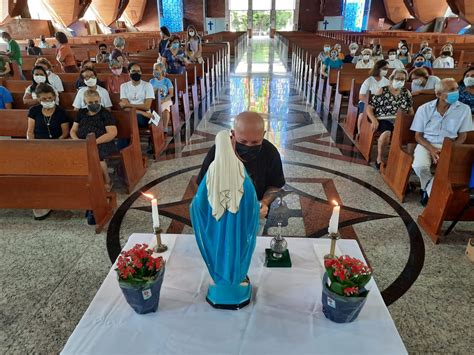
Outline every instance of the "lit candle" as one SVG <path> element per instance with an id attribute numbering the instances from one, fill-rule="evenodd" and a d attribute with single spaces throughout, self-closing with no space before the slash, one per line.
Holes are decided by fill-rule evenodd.
<path id="1" fill-rule="evenodd" d="M 329 226 L 328 230 L 329 234 L 336 234 L 338 231 L 338 227 L 340 210 L 340 206 L 338 205 L 336 201 L 333 201 L 335 204 L 332 215 L 329 222 Z"/>
<path id="2" fill-rule="evenodd" d="M 153 228 L 155 229 L 160 227 L 159 217 L 157 200 L 158 199 L 154 198 L 151 200 L 152 212 Z"/>

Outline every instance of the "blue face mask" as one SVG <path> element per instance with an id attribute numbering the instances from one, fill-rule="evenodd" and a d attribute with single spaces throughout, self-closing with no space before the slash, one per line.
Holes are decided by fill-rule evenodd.
<path id="1" fill-rule="evenodd" d="M 458 102 L 459 96 L 459 91 L 455 91 L 447 93 L 447 96 L 445 100 L 449 105 L 454 104 L 457 100 Z"/>
<path id="2" fill-rule="evenodd" d="M 178 44 L 180 43 L 173 43 L 171 47 L 174 49 L 178 49 L 180 45 Z"/>
<path id="3" fill-rule="evenodd" d="M 424 62 L 415 62 L 415 67 L 422 67 L 424 64 Z"/>

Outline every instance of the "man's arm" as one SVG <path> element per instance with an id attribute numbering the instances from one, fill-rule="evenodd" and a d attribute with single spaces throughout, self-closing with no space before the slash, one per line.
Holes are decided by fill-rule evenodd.
<path id="1" fill-rule="evenodd" d="M 197 184 L 199 185 L 205 176 L 210 165 L 214 160 L 215 156 L 215 146 L 213 146 L 208 152 L 203 162 L 199 173 L 197 179 Z"/>

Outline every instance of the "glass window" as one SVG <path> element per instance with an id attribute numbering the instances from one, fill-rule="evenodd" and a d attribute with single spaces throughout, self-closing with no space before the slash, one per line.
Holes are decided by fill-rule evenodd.
<path id="1" fill-rule="evenodd" d="M 237 10 L 239 11 L 246 10 L 244 11 L 248 10 L 248 0 L 229 0 L 229 10 Z"/>
<path id="2" fill-rule="evenodd" d="M 230 13 L 230 29 L 232 32 L 241 31 L 247 31 L 248 25 L 248 14 L 246 10 L 245 11 L 241 11 L 231 10 Z"/>
<path id="3" fill-rule="evenodd" d="M 254 10 L 271 10 L 272 0 L 253 0 L 253 5 L 252 3 L 253 9 Z"/>
<path id="4" fill-rule="evenodd" d="M 275 9 L 278 10 L 294 10 L 295 8 L 295 0 L 276 0 Z"/>
<path id="5" fill-rule="evenodd" d="M 276 10 L 276 30 L 279 31 L 292 31 L 294 23 L 293 19 L 294 11 L 295 10 Z"/>

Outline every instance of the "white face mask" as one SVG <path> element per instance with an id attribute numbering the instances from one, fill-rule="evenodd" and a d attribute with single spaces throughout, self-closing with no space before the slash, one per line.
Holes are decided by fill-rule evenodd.
<path id="1" fill-rule="evenodd" d="M 420 86 L 423 84 L 423 79 L 419 78 L 415 79 L 411 82 L 414 84 Z"/>
<path id="2" fill-rule="evenodd" d="M 396 89 L 400 89 L 405 85 L 405 81 L 403 79 L 402 81 L 398 80 L 394 80 L 392 84 L 393 88 Z"/>
<path id="3" fill-rule="evenodd" d="M 463 80 L 464 83 L 466 87 L 469 87 L 474 86 L 474 77 L 465 77 Z"/>
<path id="4" fill-rule="evenodd" d="M 370 59 L 370 55 L 366 54 L 364 55 L 363 56 L 363 60 L 368 61 Z"/>
<path id="5" fill-rule="evenodd" d="M 194 31 L 190 31 L 189 34 L 190 36 L 194 36 L 195 34 L 195 32 Z"/>
<path id="6" fill-rule="evenodd" d="M 390 54 L 389 56 L 389 60 L 395 60 L 396 59 L 396 55 L 394 54 Z"/>
<path id="7" fill-rule="evenodd" d="M 90 78 L 86 80 L 84 80 L 84 82 L 88 87 L 92 87 L 96 85 L 97 81 L 97 78 Z"/>
<path id="8" fill-rule="evenodd" d="M 330 47 L 325 46 L 324 48 L 324 52 L 329 52 L 330 48 Z"/>
<path id="9" fill-rule="evenodd" d="M 55 107 L 55 105 L 56 105 L 54 101 L 41 101 L 40 104 L 41 104 L 43 108 L 47 109 L 51 109 Z"/>
<path id="10" fill-rule="evenodd" d="M 388 70 L 381 70 L 380 73 L 381 76 L 384 77 L 388 74 Z"/>
<path id="11" fill-rule="evenodd" d="M 357 50 L 355 49 L 351 49 L 350 52 L 353 56 L 355 54 Z"/>
<path id="12" fill-rule="evenodd" d="M 44 83 L 46 82 L 46 77 L 44 76 L 39 75 L 35 75 L 34 74 L 33 79 L 37 84 Z"/>

